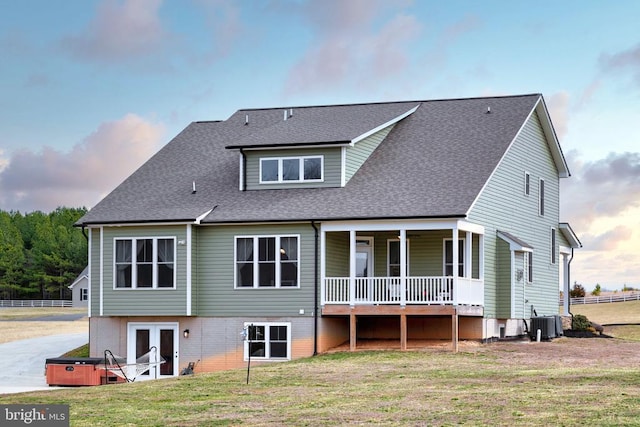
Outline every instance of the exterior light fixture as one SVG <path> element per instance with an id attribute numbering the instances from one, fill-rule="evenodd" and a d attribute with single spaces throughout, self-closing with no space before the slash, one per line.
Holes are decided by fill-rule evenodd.
<path id="1" fill-rule="evenodd" d="M 188 338 L 189 337 L 190 331 L 189 329 L 185 329 L 183 332 L 183 336 L 184 338 Z"/>

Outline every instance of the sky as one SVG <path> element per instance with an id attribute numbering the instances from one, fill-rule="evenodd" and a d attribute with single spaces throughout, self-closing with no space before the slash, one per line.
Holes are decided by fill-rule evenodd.
<path id="1" fill-rule="evenodd" d="M 590 291 L 598 284 L 611 291 L 626 286 L 640 287 L 640 13 L 640 1 L 539 0 L 533 5 L 524 1 L 296 0 L 231 1 L 227 0 L 0 0 L 0 210 L 27 212 L 38 210 L 48 212 L 60 206 L 91 208 L 192 121 L 226 119 L 239 109 L 543 93 L 572 176 L 561 181 L 561 221 L 569 222 L 583 244 L 571 263 L 571 278 Z"/>

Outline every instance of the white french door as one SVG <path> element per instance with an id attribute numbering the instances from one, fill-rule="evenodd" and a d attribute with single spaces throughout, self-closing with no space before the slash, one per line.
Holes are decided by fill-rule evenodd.
<path id="1" fill-rule="evenodd" d="M 178 331 L 178 323 L 141 323 L 133 322 L 128 324 L 127 364 L 131 364 L 136 363 L 136 360 L 151 350 L 153 351 L 150 355 L 152 363 L 160 360 L 160 356 L 165 359 L 165 363 L 159 364 L 151 364 L 149 369 L 139 376 L 136 380 L 141 380 L 156 379 L 164 377 L 176 376 L 178 373 L 178 344 L 179 340 Z"/>

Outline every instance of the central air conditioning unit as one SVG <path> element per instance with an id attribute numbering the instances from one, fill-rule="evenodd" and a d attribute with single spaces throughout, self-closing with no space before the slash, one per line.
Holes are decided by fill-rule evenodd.
<path id="1" fill-rule="evenodd" d="M 534 341 L 537 337 L 537 331 L 540 330 L 541 332 L 541 339 L 547 340 L 557 337 L 557 323 L 556 316 L 540 316 L 538 317 L 531 317 L 530 338 Z"/>

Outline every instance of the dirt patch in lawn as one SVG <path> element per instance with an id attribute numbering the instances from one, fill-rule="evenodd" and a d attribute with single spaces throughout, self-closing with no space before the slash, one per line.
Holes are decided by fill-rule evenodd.
<path id="1" fill-rule="evenodd" d="M 562 337 L 551 341 L 538 343 L 529 341 L 509 342 L 500 342 L 473 347 L 462 350 L 473 353 L 490 353 L 504 366 L 525 366 L 535 369 L 553 366 L 576 367 L 628 367 L 637 368 L 640 364 L 640 342 L 628 341 L 612 338 L 574 338 Z"/>
<path id="2" fill-rule="evenodd" d="M 532 369 L 554 366 L 592 367 L 597 366 L 626 366 L 636 368 L 640 365 L 640 342 L 595 335 L 591 338 L 579 338 L 561 337 L 549 341 L 535 342 L 528 339 L 509 341 L 501 341 L 485 344 L 478 341 L 459 341 L 458 349 L 459 353 L 467 353 L 495 357 L 501 365 L 510 366 L 526 366 Z M 428 353 L 452 353 L 452 345 L 450 341 L 440 340 L 409 340 L 407 350 Z M 357 351 L 385 350 L 400 350 L 399 340 L 358 340 Z M 329 353 L 349 350 L 348 343 L 332 349 Z"/>

